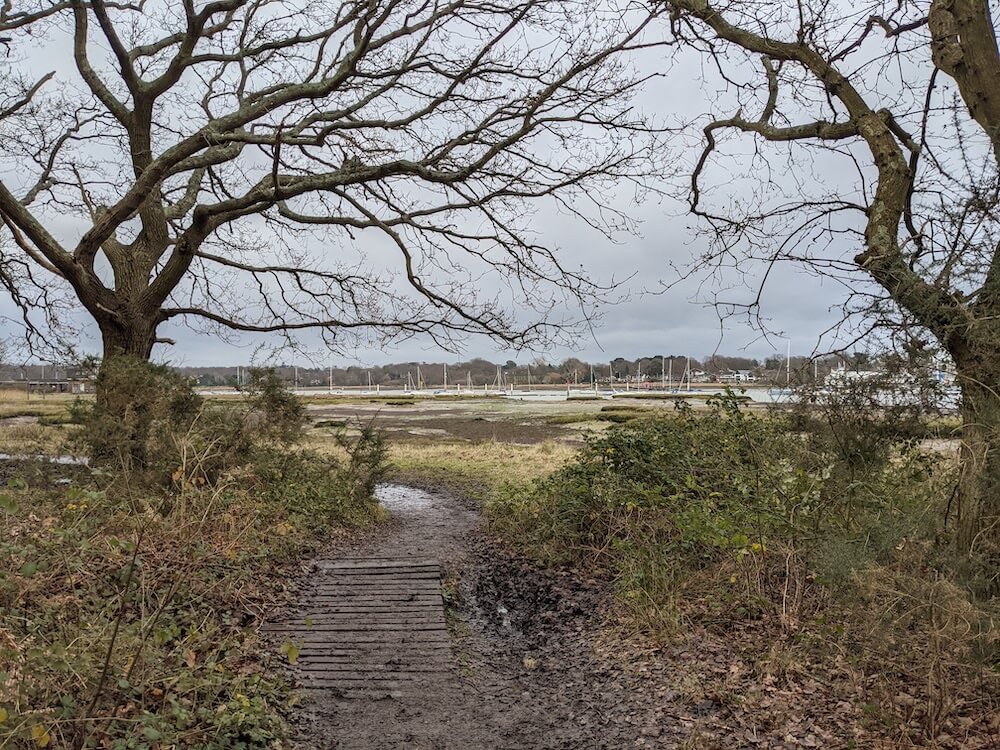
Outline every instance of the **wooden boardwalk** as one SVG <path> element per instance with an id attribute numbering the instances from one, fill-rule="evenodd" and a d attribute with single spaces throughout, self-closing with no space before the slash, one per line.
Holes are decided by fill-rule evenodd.
<path id="1" fill-rule="evenodd" d="M 339 698 L 401 697 L 436 686 L 449 670 L 451 658 L 450 643 L 445 621 L 438 562 L 429 558 L 393 557 L 345 558 L 321 563 L 296 611 L 281 621 L 271 623 L 266 629 L 300 651 L 293 667 L 304 690 L 331 693 Z"/>

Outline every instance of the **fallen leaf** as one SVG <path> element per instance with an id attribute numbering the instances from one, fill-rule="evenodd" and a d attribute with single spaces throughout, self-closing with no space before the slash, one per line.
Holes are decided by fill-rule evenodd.
<path id="1" fill-rule="evenodd" d="M 37 747 L 42 748 L 48 747 L 51 741 L 50 735 L 44 726 L 40 724 L 35 724 L 31 730 L 31 737 Z"/>

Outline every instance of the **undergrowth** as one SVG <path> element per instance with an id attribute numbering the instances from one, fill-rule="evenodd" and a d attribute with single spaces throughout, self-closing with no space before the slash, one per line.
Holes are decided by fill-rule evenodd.
<path id="1" fill-rule="evenodd" d="M 106 400 L 76 416 L 83 421 L 80 438 L 93 449 L 93 469 L 5 463 L 7 488 L 0 501 L 0 673 L 0 748 L 277 748 L 290 734 L 284 715 L 292 698 L 273 660 L 287 657 L 272 652 L 257 634 L 265 614 L 286 598 L 288 582 L 283 568 L 348 526 L 369 524 L 378 514 L 371 490 L 383 471 L 385 450 L 380 433 L 369 429 L 343 444 L 349 460 L 339 460 L 295 447 L 302 425 L 301 405 L 264 372 L 239 404 L 206 404 L 178 381 L 156 391 L 116 396 L 141 405 L 142 413 L 127 410 L 131 423 L 115 424 L 114 404 Z M 130 362 L 134 379 L 120 373 L 121 381 L 147 388 L 164 383 L 164 371 Z"/>
<path id="2" fill-rule="evenodd" d="M 808 421 L 799 414 L 753 414 L 734 398 L 712 399 L 702 414 L 680 403 L 675 413 L 660 413 L 620 424 L 589 438 L 575 460 L 545 478 L 494 493 L 487 507 L 492 530 L 543 564 L 580 566 L 613 579 L 623 617 L 664 641 L 680 639 L 697 630 L 734 638 L 768 679 L 803 669 L 828 670 L 841 661 L 832 684 L 851 674 L 852 685 L 842 687 L 850 701 L 861 701 L 873 732 L 893 740 L 887 747 L 967 747 L 961 737 L 985 737 L 1000 730 L 991 724 L 1000 709 L 1000 637 L 996 628 L 997 602 L 976 599 L 954 567 L 946 510 L 955 479 L 952 461 L 920 448 L 921 427 L 905 410 L 856 408 L 844 402 L 810 405 Z"/>

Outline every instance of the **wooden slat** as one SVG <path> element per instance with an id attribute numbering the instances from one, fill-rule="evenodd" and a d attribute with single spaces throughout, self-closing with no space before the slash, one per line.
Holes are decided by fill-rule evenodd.
<path id="1" fill-rule="evenodd" d="M 302 638 L 296 637 L 294 641 L 302 646 L 341 646 L 347 644 L 384 645 L 386 649 L 429 643 L 442 644 L 450 644 L 450 638 L 446 631 L 424 631 L 417 637 L 409 634 L 393 633 L 378 633 L 364 634 L 360 637 L 348 640 L 335 634 L 327 636 L 306 636 Z"/>
<path id="2" fill-rule="evenodd" d="M 287 629 L 283 632 L 301 635 L 305 634 L 364 633 L 398 633 L 411 634 L 422 631 L 433 632 L 437 631 L 446 632 L 443 621 L 439 623 L 429 623 L 425 622 L 413 623 L 378 623 L 366 622 L 360 625 L 353 624 L 335 625 L 328 624 L 309 627 L 300 627 Z"/>
<path id="3" fill-rule="evenodd" d="M 302 631 L 317 630 L 333 627 L 351 629 L 369 624 L 376 625 L 396 624 L 405 625 L 420 625 L 433 624 L 443 626 L 445 622 L 444 618 L 438 613 L 431 611 L 425 614 L 413 612 L 373 613 L 359 613 L 336 616 L 327 615 L 311 617 L 308 622 L 301 619 L 290 621 L 270 624 L 263 629 L 270 632 L 288 630 Z"/>
<path id="4" fill-rule="evenodd" d="M 427 558 L 355 558 L 333 561 L 325 561 L 317 563 L 316 568 L 324 570 L 342 570 L 363 569 L 367 570 L 383 568 L 405 568 L 420 567 L 438 569 L 438 564 L 435 560 Z"/>
<path id="5" fill-rule="evenodd" d="M 357 570 L 338 572 L 329 572 L 315 575 L 313 580 L 316 585 L 323 586 L 337 585 L 341 581 L 364 580 L 376 582 L 408 582 L 414 580 L 439 582 L 440 573 L 434 569 L 421 569 L 412 571 L 402 570 L 394 570 L 381 573 Z"/>
<path id="6" fill-rule="evenodd" d="M 447 672 L 442 666 L 423 664 L 364 664 L 330 663 L 325 662 L 301 668 L 299 672 L 311 678 L 328 676 L 332 679 L 341 679 L 347 676 L 368 675 L 375 677 L 388 674 L 394 677 L 398 675 L 422 675 Z"/>
<path id="7" fill-rule="evenodd" d="M 300 621 L 307 617 L 313 618 L 332 615 L 341 616 L 388 614 L 403 612 L 438 612 L 441 608 L 439 603 L 427 601 L 429 602 L 414 602 L 408 603 L 404 606 L 384 605 L 377 602 L 365 603 L 351 603 L 340 606 L 320 607 L 293 613 L 281 622 L 289 622 Z"/>

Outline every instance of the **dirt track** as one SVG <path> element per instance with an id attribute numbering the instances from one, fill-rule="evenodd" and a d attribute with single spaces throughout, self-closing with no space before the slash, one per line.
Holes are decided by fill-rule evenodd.
<path id="1" fill-rule="evenodd" d="M 435 559 L 441 566 L 451 645 L 446 672 L 416 689 L 395 694 L 376 689 L 366 693 L 329 689 L 311 692 L 300 719 L 300 744 L 303 748 L 374 749 L 501 749 L 673 747 L 688 733 L 680 719 L 682 707 L 643 670 L 632 670 L 601 627 L 606 587 L 596 582 L 580 582 L 565 574 L 543 574 L 489 543 L 479 528 L 479 513 L 454 497 L 389 485 L 380 494 L 395 519 L 360 546 L 314 563 L 316 573 L 346 557 Z M 305 585 L 300 606 L 316 591 Z"/>

